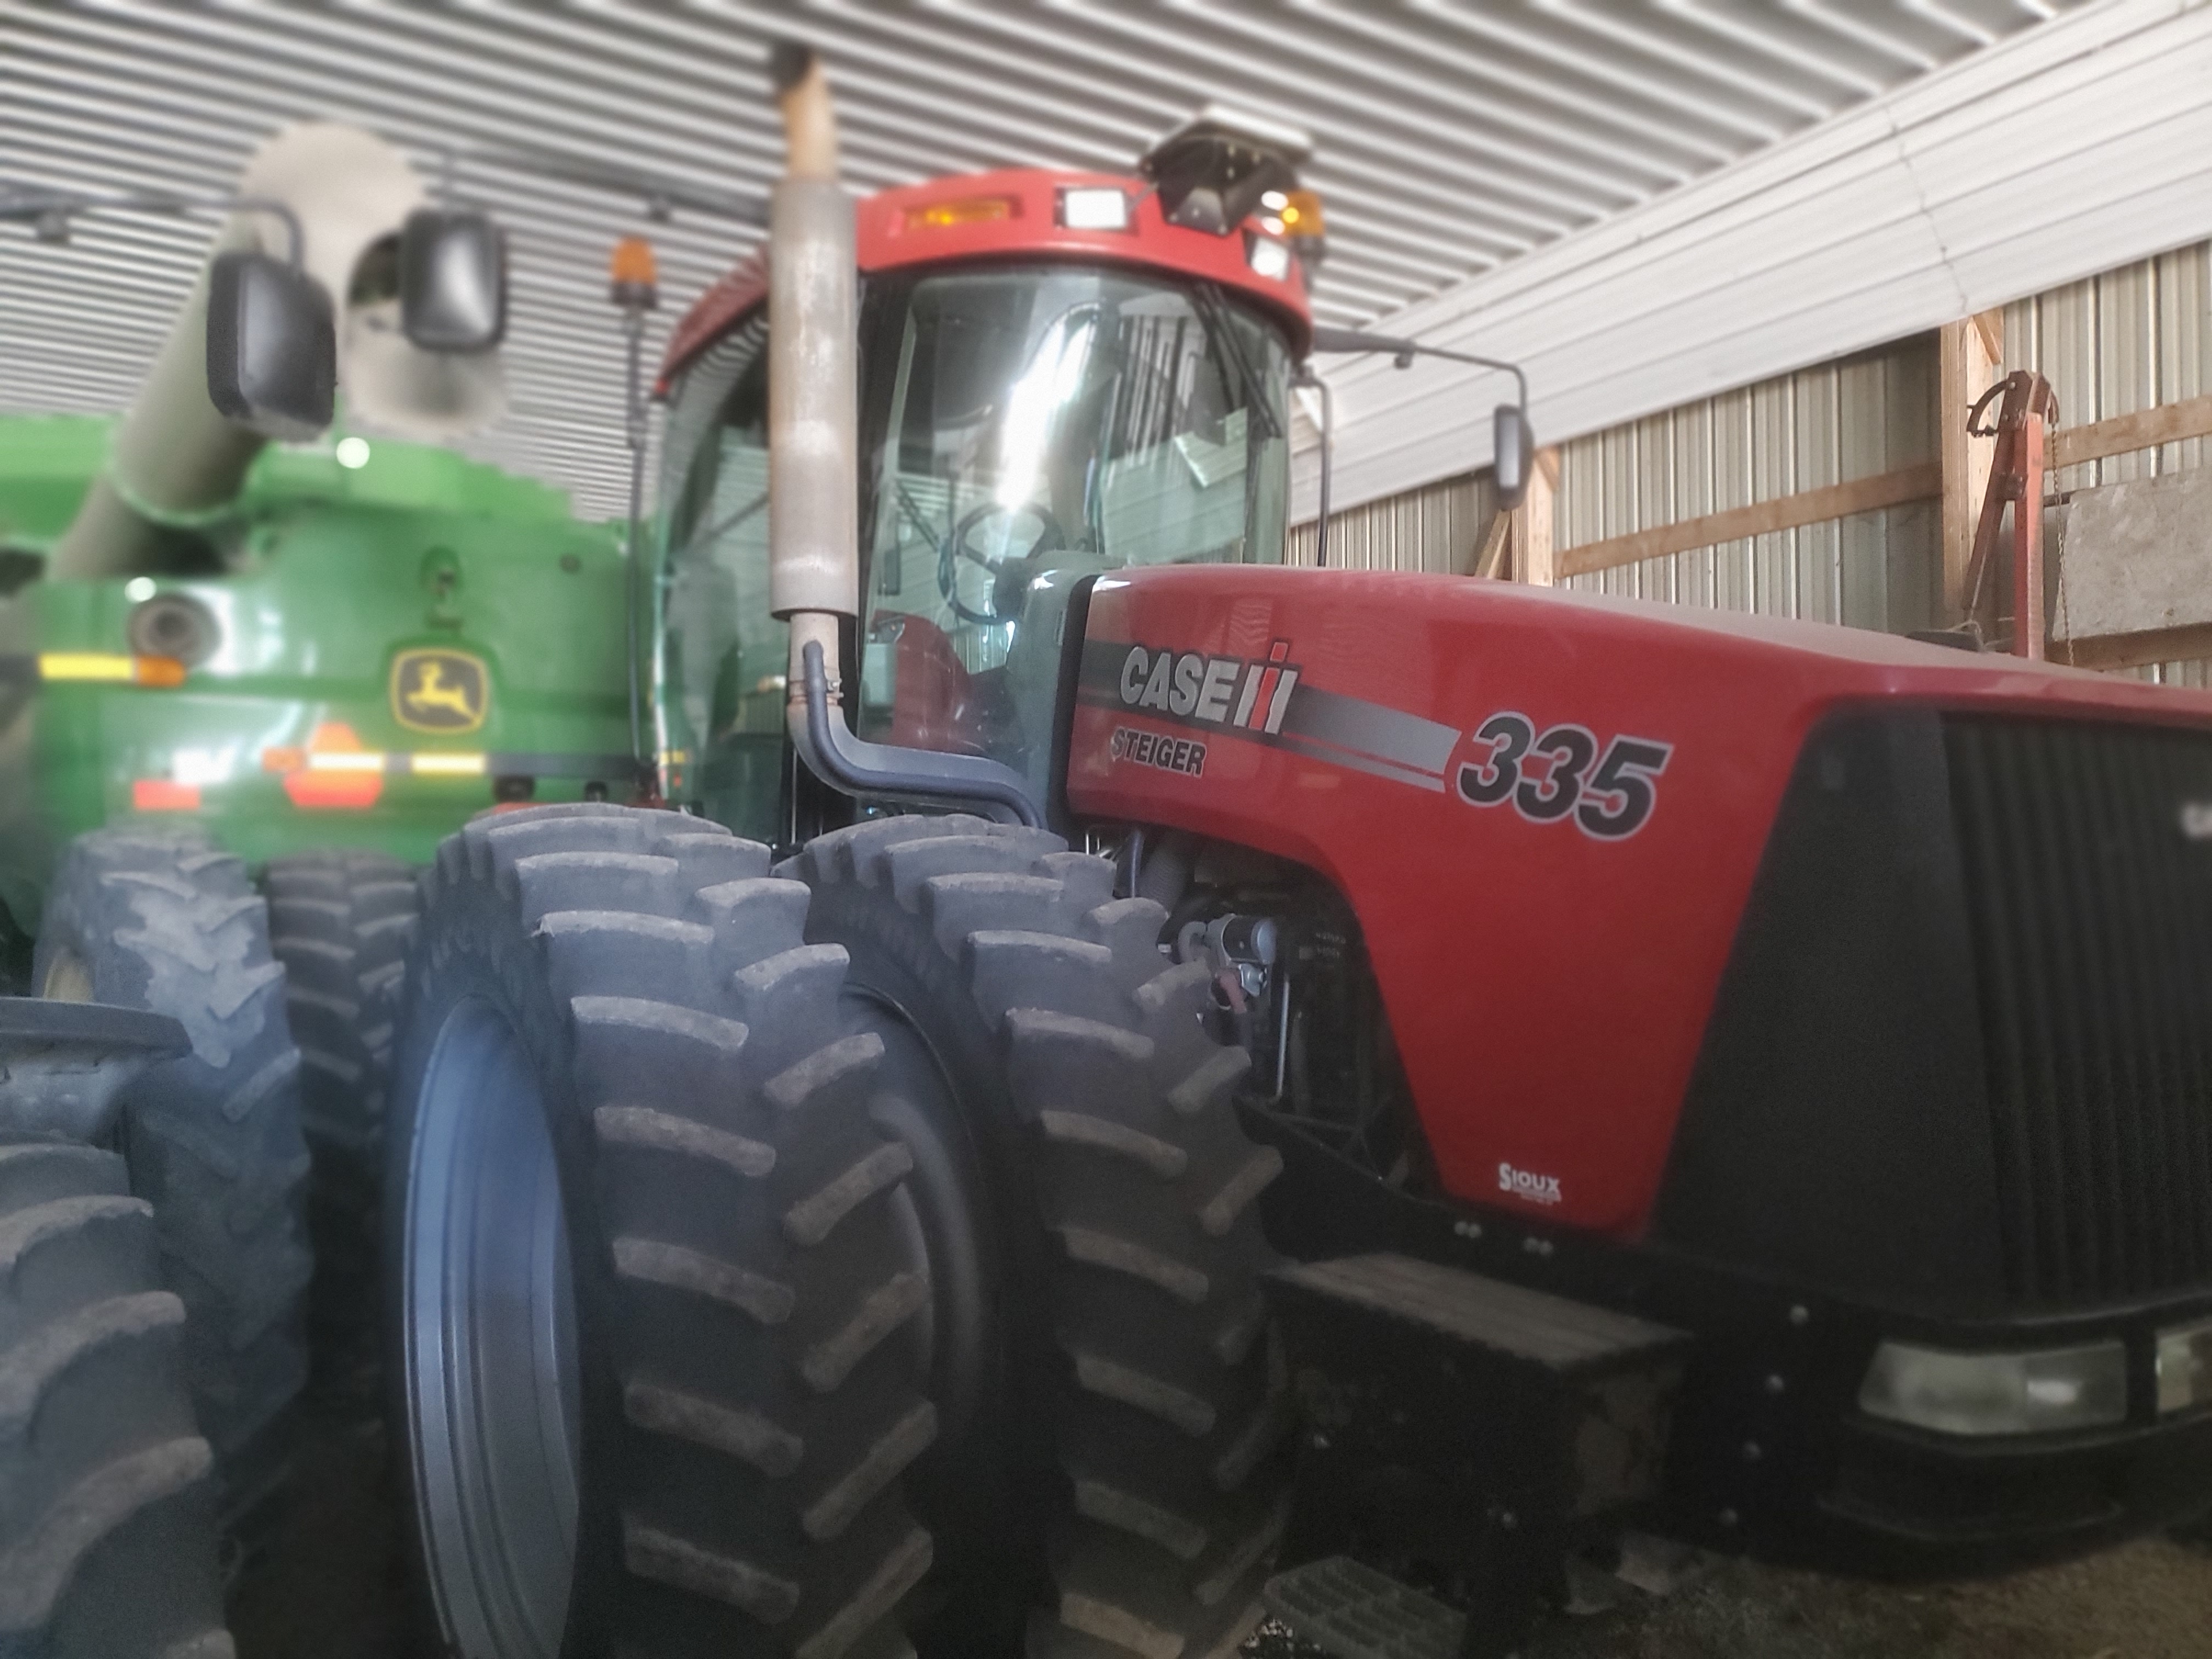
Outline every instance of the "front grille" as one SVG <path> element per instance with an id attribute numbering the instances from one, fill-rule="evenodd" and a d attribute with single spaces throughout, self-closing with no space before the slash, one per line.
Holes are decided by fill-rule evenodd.
<path id="1" fill-rule="evenodd" d="M 2212 1281 L 2212 735 L 2152 727 L 1980 716 L 1948 716 L 1943 727 L 1976 972 L 2008 1288 L 2021 1304 L 2057 1305 L 2106 1302 Z"/>

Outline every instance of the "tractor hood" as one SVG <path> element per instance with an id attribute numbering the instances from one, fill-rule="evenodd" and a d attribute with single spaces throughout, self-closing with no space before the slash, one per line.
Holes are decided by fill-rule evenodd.
<path id="1" fill-rule="evenodd" d="M 1454 578 L 1243 568 L 1133 569 L 1099 579 L 1091 597 L 1067 763 L 1067 802 L 1078 818 L 1174 826 L 1263 848 L 1320 871 L 1357 912 L 1444 1185 L 1457 1196 L 1627 1237 L 1648 1228 L 1725 969 L 1781 808 L 1815 729 L 1854 710 L 1900 710 L 1937 725 L 1963 717 L 2081 727 L 2170 728 L 2197 757 L 2126 799 L 2178 859 L 2212 860 L 2212 770 L 2191 769 L 2212 752 L 2212 698 L 1865 632 Z M 1842 797 L 1887 786 L 1846 766 L 1843 750 L 1808 787 Z"/>

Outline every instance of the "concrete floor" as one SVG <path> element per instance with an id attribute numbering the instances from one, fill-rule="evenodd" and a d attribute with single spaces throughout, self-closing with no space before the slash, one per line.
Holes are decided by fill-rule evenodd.
<path id="1" fill-rule="evenodd" d="M 1541 1627 L 1522 1659 L 2206 1659 L 2212 1655 L 2212 1548 L 2158 1539 L 2142 1540 L 2087 1560 L 1964 1586 L 1901 1589 L 1729 1562 L 1698 1583 L 1660 1601 L 1644 1600 L 1613 1612 L 1583 1618 L 1554 1617 Z M 1321 1659 L 1318 1650 L 1266 1632 L 1247 1646 L 1248 1659 Z"/>
<path id="2" fill-rule="evenodd" d="M 2212 1547 L 2153 1538 L 2074 1564 L 1962 1586 L 1904 1590 L 1730 1562 L 1660 1601 L 1642 1597 L 1609 1613 L 1547 1620 L 1522 1659 L 2212 1659 Z M 299 1480 L 269 1555 L 246 1567 L 234 1589 L 230 1616 L 240 1659 L 415 1659 L 403 1637 L 381 1435 L 352 1413 L 333 1413 L 310 1396 Z M 1316 1659 L 1316 1650 L 1265 1635 L 1247 1646 L 1252 1659 Z"/>

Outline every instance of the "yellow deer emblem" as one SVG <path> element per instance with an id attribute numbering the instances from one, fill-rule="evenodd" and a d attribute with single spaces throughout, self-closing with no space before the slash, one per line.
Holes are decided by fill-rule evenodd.
<path id="1" fill-rule="evenodd" d="M 404 652 L 394 660 L 392 681 L 392 709 L 399 724 L 412 730 L 452 733 L 475 730 L 483 723 L 487 677 L 483 664 L 473 656 L 451 650 L 428 648 Z"/>

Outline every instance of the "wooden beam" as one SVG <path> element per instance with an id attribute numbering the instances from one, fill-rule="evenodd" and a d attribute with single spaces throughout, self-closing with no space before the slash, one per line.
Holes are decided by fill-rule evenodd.
<path id="1" fill-rule="evenodd" d="M 1474 562 L 1472 574 L 1477 577 L 1493 578 L 1498 576 L 1509 548 L 1512 514 L 1504 512 L 1494 513 Z"/>
<path id="2" fill-rule="evenodd" d="M 2002 313 L 1987 312 L 1946 324 L 1938 331 L 1938 383 L 1939 458 L 1942 469 L 1942 546 L 1945 615 L 1955 623 L 1963 617 L 1964 587 L 1994 449 L 1994 438 L 1969 438 L 1966 420 L 1973 404 L 1994 381 L 2002 352 Z"/>
<path id="3" fill-rule="evenodd" d="M 2205 395 L 2056 431 L 2051 439 L 2051 465 L 2058 468 L 2194 438 L 2212 436 L 2212 395 Z"/>
<path id="4" fill-rule="evenodd" d="M 1559 570 L 1562 575 L 1577 574 L 1936 497 L 1943 484 L 1940 464 L 1931 462 L 1577 546 L 1559 554 Z"/>
<path id="5" fill-rule="evenodd" d="M 1559 453 L 1555 447 L 1537 451 L 1526 495 L 1513 513 L 1512 538 L 1515 571 L 1517 580 L 1534 585 L 1555 586 L 1561 574 L 1555 547 L 1554 505 L 1560 473 Z"/>
<path id="6" fill-rule="evenodd" d="M 2100 670 L 2130 668 L 2157 663 L 2212 659 L 2212 624 L 2192 624 L 2181 627 L 2086 639 L 2053 641 L 2049 649 L 2049 659 L 2056 663 Z"/>

